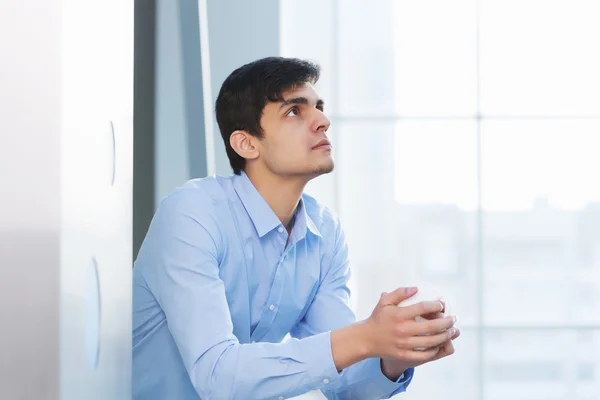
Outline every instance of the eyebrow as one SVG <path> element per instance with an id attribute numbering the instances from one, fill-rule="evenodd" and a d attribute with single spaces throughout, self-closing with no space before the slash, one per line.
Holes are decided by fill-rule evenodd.
<path id="1" fill-rule="evenodd" d="M 301 104 L 305 105 L 309 104 L 309 100 L 305 97 L 296 97 L 288 99 L 287 99 L 283 101 L 280 107 L 280 110 L 285 107 L 292 104 Z M 316 107 L 323 107 L 325 103 L 322 99 L 318 99 L 316 103 Z"/>

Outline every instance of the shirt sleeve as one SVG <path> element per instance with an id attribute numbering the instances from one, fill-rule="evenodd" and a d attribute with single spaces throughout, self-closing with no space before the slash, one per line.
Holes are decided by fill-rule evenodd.
<path id="1" fill-rule="evenodd" d="M 214 204 L 191 192 L 180 191 L 163 200 L 151 224 L 139 256 L 144 260 L 144 278 L 164 313 L 169 328 L 191 381 L 201 399 L 246 399 L 250 398 L 275 399 L 293 397 L 337 382 L 341 378 L 331 358 L 331 345 L 329 333 L 323 333 L 302 339 L 293 339 L 283 343 L 265 343 L 241 344 L 233 334 L 233 326 L 226 298 L 224 284 L 219 276 L 219 260 L 223 255 L 218 223 L 214 218 Z"/>
<path id="2" fill-rule="evenodd" d="M 325 256 L 323 260 L 325 273 L 317 293 L 309 309 L 304 317 L 291 332 L 292 337 L 299 338 L 304 338 L 334 330 L 355 322 L 356 318 L 351 306 L 348 282 L 351 275 L 349 264 L 348 248 L 343 230 L 338 220 L 331 252 L 329 256 Z M 413 377 L 414 368 L 405 371 L 396 382 L 389 380 L 381 371 L 380 358 L 371 358 L 355 364 L 342 371 L 340 379 L 336 381 L 336 385 L 330 385 L 320 390 L 329 400 L 355 399 L 386 399 L 405 391 Z"/>

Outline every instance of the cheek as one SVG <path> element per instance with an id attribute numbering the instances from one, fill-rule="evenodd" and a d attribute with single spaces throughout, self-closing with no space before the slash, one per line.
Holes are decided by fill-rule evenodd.
<path id="1" fill-rule="evenodd" d="M 269 155 L 270 159 L 275 162 L 279 164 L 294 164 L 303 160 L 306 159 L 307 155 L 305 149 L 303 145 L 299 143 L 295 143 L 291 141 L 287 141 L 279 144 L 276 148 L 272 148 Z"/>
<path id="2" fill-rule="evenodd" d="M 268 162 L 279 165 L 284 164 L 289 165 L 304 162 L 310 155 L 310 135 L 307 134 L 308 130 L 302 121 L 299 120 L 294 122 L 291 121 L 287 124 L 282 124 L 276 127 L 272 125 L 267 135 L 267 140 L 264 147 L 267 153 Z"/>
<path id="3" fill-rule="evenodd" d="M 309 147 L 306 137 L 298 132 L 291 130 L 293 131 L 282 132 L 281 136 L 277 138 L 277 142 L 273 143 L 273 147 L 272 150 L 276 150 L 276 154 L 274 154 L 277 158 L 281 158 L 282 156 L 286 156 L 289 158 L 301 158 L 306 157 Z"/>

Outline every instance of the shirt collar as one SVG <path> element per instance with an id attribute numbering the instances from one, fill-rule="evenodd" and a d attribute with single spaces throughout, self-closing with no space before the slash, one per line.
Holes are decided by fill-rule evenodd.
<path id="1" fill-rule="evenodd" d="M 243 170 L 240 175 L 234 175 L 233 186 L 245 209 L 251 219 L 258 234 L 261 238 L 268 233 L 282 224 L 268 204 L 252 183 Z M 317 236 L 321 236 L 320 232 L 306 211 L 303 199 L 301 198 L 295 213 L 294 230 L 303 236 L 307 229 Z"/>
<path id="2" fill-rule="evenodd" d="M 296 223 L 301 224 L 299 226 L 300 230 L 305 232 L 306 228 L 315 235 L 321 237 L 321 233 L 320 232 L 306 211 L 306 207 L 303 198 L 301 198 L 298 206 L 296 212 L 297 216 L 296 219 Z"/>
<path id="3" fill-rule="evenodd" d="M 261 238 L 281 224 L 281 223 L 271 208 L 258 191 L 244 172 L 242 171 L 240 175 L 234 175 L 234 180 L 233 185 L 235 190 L 252 221 L 258 233 Z"/>

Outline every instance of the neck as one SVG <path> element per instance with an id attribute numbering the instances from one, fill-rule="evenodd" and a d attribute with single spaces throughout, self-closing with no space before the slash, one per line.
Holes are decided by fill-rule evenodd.
<path id="1" fill-rule="evenodd" d="M 245 172 L 252 183 L 271 208 L 282 223 L 289 231 L 291 228 L 290 224 L 301 197 L 303 191 L 308 181 L 302 178 L 281 177 L 268 172 L 256 171 L 248 168 Z"/>

